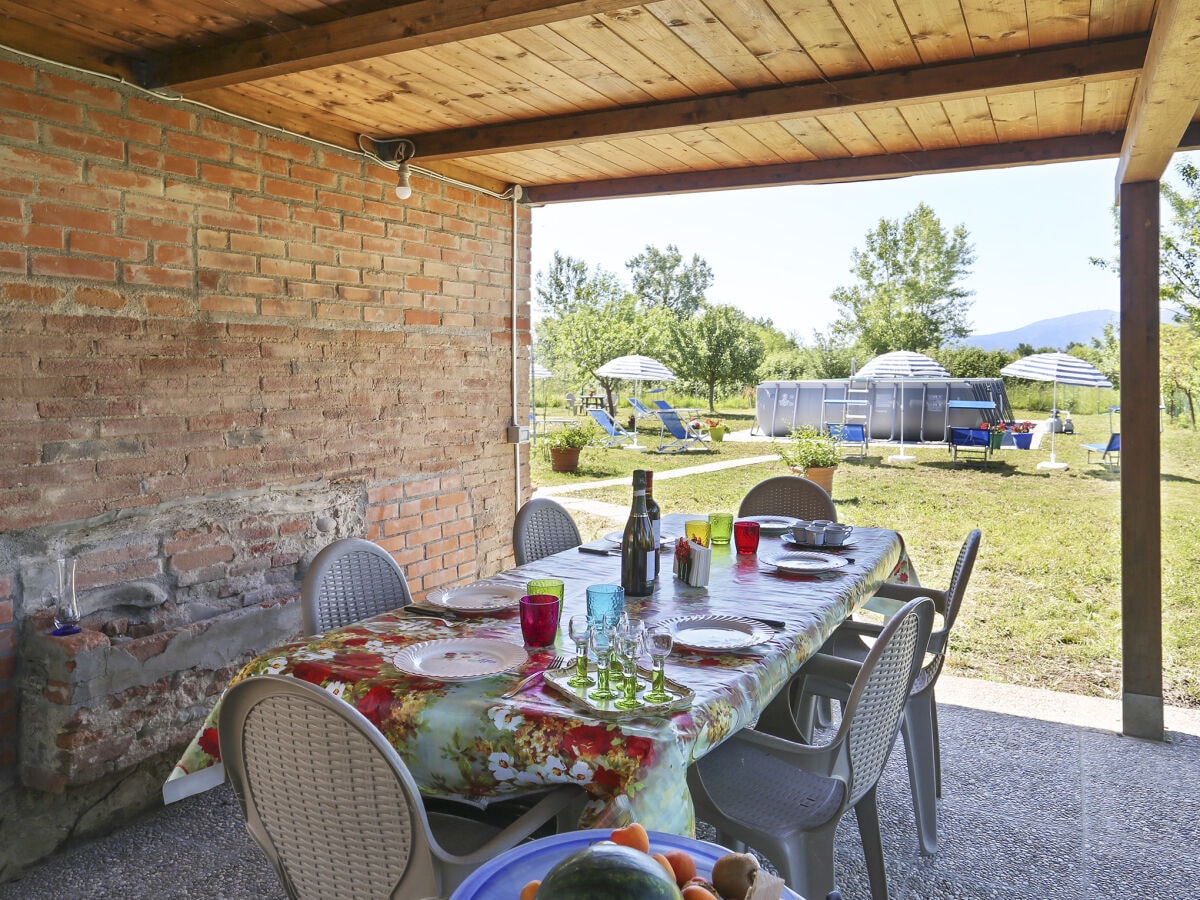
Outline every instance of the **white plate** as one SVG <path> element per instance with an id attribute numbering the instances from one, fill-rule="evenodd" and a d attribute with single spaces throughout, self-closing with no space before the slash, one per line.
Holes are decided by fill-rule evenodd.
<path id="1" fill-rule="evenodd" d="M 792 537 L 786 537 L 783 542 L 785 547 L 793 549 L 808 550 L 837 550 L 846 549 L 854 546 L 855 542 L 852 537 L 848 539 L 843 543 L 839 545 L 817 545 L 804 542 L 798 542 Z"/>
<path id="2" fill-rule="evenodd" d="M 789 517 L 773 516 L 741 516 L 737 520 L 757 522 L 760 526 L 760 533 L 767 535 L 779 535 L 790 531 L 792 527 L 797 520 Z"/>
<path id="3" fill-rule="evenodd" d="M 481 582 L 467 586 L 451 588 L 435 592 L 427 597 L 426 604 L 464 615 L 484 615 L 515 608 L 519 605 L 520 597 L 524 595 L 524 589 L 518 586 L 487 582 Z"/>
<path id="4" fill-rule="evenodd" d="M 411 645 L 396 654 L 392 661 L 396 667 L 410 674 L 442 681 L 464 681 L 504 673 L 527 662 L 528 654 L 522 646 L 496 638 L 452 638 L 440 640 L 427 641 Z"/>
<path id="5" fill-rule="evenodd" d="M 606 535 L 604 539 L 619 546 L 623 539 L 623 532 L 614 532 Z M 663 547 L 667 546 L 673 541 L 666 536 L 660 536 L 659 546 Z"/>
<path id="6" fill-rule="evenodd" d="M 773 630 L 757 622 L 732 616 L 712 615 L 692 615 L 669 619 L 662 623 L 671 627 L 676 645 L 692 650 L 726 652 L 747 648 L 769 641 L 775 636 Z"/>
<path id="7" fill-rule="evenodd" d="M 791 573 L 811 574 L 831 571 L 850 564 L 846 558 L 820 552 L 802 551 L 794 551 L 785 553 L 767 561 L 780 570 Z"/>

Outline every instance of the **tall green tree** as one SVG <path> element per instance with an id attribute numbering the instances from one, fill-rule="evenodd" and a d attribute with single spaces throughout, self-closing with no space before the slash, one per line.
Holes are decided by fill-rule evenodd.
<path id="1" fill-rule="evenodd" d="M 561 315 L 569 313 L 581 306 L 601 304 L 619 297 L 625 293 L 618 277 L 598 266 L 590 271 L 585 261 L 561 254 L 556 251 L 547 271 L 538 273 L 535 280 L 537 301 L 541 309 L 549 315 Z"/>
<path id="2" fill-rule="evenodd" d="M 753 323 L 740 311 L 730 306 L 709 306 L 697 315 L 679 322 L 676 327 L 676 356 L 678 369 L 675 373 L 678 377 L 706 385 L 709 410 L 714 412 L 716 393 L 719 387 L 739 388 L 755 382 L 757 370 L 764 356 L 763 344 Z"/>
<path id="3" fill-rule="evenodd" d="M 865 248 L 853 250 L 851 271 L 858 283 L 835 289 L 832 299 L 839 308 L 839 317 L 833 327 L 833 335 L 847 340 L 869 356 L 895 350 L 927 351 L 969 334 L 967 319 L 970 292 L 961 285 L 975 259 L 966 226 L 960 225 L 948 234 L 931 208 L 922 203 L 901 222 L 881 218 L 877 227 L 868 233 Z"/>
<path id="4" fill-rule="evenodd" d="M 713 280 L 713 274 L 707 262 L 695 254 L 689 263 L 685 263 L 679 249 L 673 243 L 663 251 L 649 245 L 639 254 L 627 261 L 626 266 L 631 274 L 633 292 L 646 307 L 658 306 L 668 310 L 678 318 L 687 318 L 698 311 Z"/>
<path id="5" fill-rule="evenodd" d="M 1183 183 L 1184 189 L 1177 189 L 1165 179 L 1160 186 L 1160 193 L 1167 201 L 1171 209 L 1171 221 L 1162 230 L 1160 240 L 1160 296 L 1162 300 L 1179 304 L 1184 318 L 1200 326 L 1200 172 L 1195 165 L 1184 163 L 1176 171 Z"/>
<path id="6" fill-rule="evenodd" d="M 1196 406 L 1195 397 L 1200 385 L 1200 336 L 1195 328 L 1187 324 L 1163 325 L 1161 332 L 1160 354 L 1160 377 L 1162 394 L 1172 416 L 1179 414 L 1177 399 L 1181 395 L 1186 402 L 1192 430 L 1196 429 Z"/>

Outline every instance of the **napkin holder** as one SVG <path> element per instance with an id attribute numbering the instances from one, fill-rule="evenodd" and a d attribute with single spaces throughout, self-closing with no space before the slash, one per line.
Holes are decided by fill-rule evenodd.
<path id="1" fill-rule="evenodd" d="M 712 549 L 681 537 L 677 542 L 674 557 L 674 575 L 689 586 L 703 587 L 708 584 L 711 569 Z"/>

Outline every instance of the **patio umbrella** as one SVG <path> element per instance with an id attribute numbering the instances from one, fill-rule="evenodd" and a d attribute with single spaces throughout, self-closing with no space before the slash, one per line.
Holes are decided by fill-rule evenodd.
<path id="1" fill-rule="evenodd" d="M 598 368 L 595 373 L 598 377 L 630 380 L 635 383 L 635 396 L 637 396 L 640 383 L 646 381 L 675 381 L 675 375 L 661 363 L 651 358 L 639 355 L 628 355 L 613 359 Z M 632 447 L 639 447 L 636 427 Z"/>
<path id="2" fill-rule="evenodd" d="M 545 367 L 540 364 L 534 363 L 532 367 L 533 378 L 539 380 L 553 377 L 553 373 Z"/>
<path id="3" fill-rule="evenodd" d="M 916 458 L 904 453 L 904 379 L 950 378 L 949 372 L 933 359 L 923 354 L 910 351 L 893 351 L 874 358 L 857 371 L 855 378 L 890 379 L 896 380 L 899 390 L 900 416 L 900 453 L 888 457 L 889 461 L 911 461 Z"/>
<path id="4" fill-rule="evenodd" d="M 1036 354 L 1022 358 L 1001 369 L 1000 374 L 1005 377 L 1012 377 L 1038 381 L 1049 381 L 1053 383 L 1053 406 L 1057 414 L 1057 385 L 1061 383 L 1069 385 L 1101 387 L 1112 387 L 1112 383 L 1102 373 L 1089 363 L 1069 354 L 1055 352 Z M 1037 464 L 1039 469 L 1064 469 L 1069 466 L 1065 463 L 1057 463 L 1055 456 L 1055 428 L 1051 422 L 1051 456 L 1049 461 Z"/>

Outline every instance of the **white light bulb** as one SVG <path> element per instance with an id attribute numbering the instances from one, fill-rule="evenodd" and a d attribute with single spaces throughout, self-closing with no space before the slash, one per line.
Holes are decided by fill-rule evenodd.
<path id="1" fill-rule="evenodd" d="M 412 189 L 410 181 L 410 171 L 407 163 L 402 163 L 399 168 L 399 178 L 395 193 L 398 199 L 402 200 L 406 200 L 410 198 L 412 194 Z"/>

